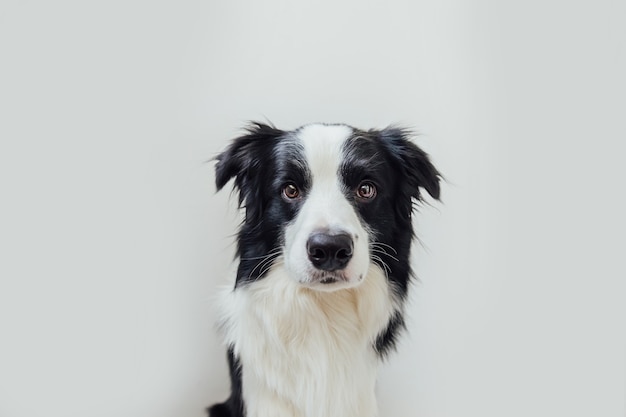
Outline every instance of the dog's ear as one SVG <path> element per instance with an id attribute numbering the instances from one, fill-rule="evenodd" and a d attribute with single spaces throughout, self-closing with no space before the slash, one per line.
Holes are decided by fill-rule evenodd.
<path id="1" fill-rule="evenodd" d="M 234 189 L 239 190 L 239 206 L 243 203 L 248 206 L 253 196 L 260 192 L 258 181 L 261 179 L 261 163 L 271 154 L 272 140 L 276 139 L 284 134 L 284 132 L 269 125 L 257 122 L 252 122 L 245 128 L 246 134 L 237 138 L 220 154 L 214 159 L 218 162 L 215 167 L 216 173 L 216 186 L 219 191 L 234 177 Z"/>
<path id="2" fill-rule="evenodd" d="M 405 129 L 394 127 L 390 127 L 380 131 L 379 135 L 382 141 L 389 151 L 392 156 L 398 163 L 403 175 L 406 186 L 405 190 L 412 197 L 419 201 L 421 199 L 420 189 L 424 189 L 436 200 L 440 200 L 440 183 L 441 175 L 431 162 L 429 156 L 421 149 L 409 140 L 411 133 Z"/>

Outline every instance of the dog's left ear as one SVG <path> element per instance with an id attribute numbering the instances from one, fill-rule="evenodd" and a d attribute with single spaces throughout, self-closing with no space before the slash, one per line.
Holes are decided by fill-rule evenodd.
<path id="1" fill-rule="evenodd" d="M 420 189 L 426 190 L 430 196 L 437 200 L 440 200 L 440 183 L 441 175 L 431 162 L 429 156 L 409 139 L 411 134 L 408 130 L 395 127 L 390 127 L 380 131 L 379 135 L 383 143 L 387 148 L 394 159 L 398 162 L 403 174 L 407 186 L 406 190 L 411 196 L 417 200 L 421 200 Z"/>

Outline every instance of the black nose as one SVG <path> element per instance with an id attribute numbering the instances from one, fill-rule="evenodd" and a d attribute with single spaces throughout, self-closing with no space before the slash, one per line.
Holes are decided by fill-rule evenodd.
<path id="1" fill-rule="evenodd" d="M 327 271 L 332 271 L 344 268 L 352 257 L 353 247 L 353 243 L 351 237 L 346 234 L 337 234 L 333 235 L 322 233 L 311 234 L 307 242 L 307 251 L 309 259 L 316 268 Z"/>

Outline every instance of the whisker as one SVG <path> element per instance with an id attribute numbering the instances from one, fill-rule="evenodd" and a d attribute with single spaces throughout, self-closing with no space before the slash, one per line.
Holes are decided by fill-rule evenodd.
<path id="1" fill-rule="evenodd" d="M 371 251 L 374 252 L 381 253 L 396 261 L 397 262 L 399 262 L 399 259 L 395 257 L 387 252 L 383 250 L 372 248 Z"/>
<path id="2" fill-rule="evenodd" d="M 373 241 L 372 246 L 385 246 L 389 248 L 396 254 L 398 254 L 397 250 L 391 246 L 387 244 L 380 242 L 374 242 Z"/>
<path id="3" fill-rule="evenodd" d="M 263 269 L 261 271 L 258 278 L 260 278 L 266 273 L 270 270 L 271 270 L 271 268 L 280 264 L 280 262 L 276 263 L 269 264 Z"/>
<path id="4" fill-rule="evenodd" d="M 263 257 L 261 261 L 257 263 L 251 271 L 248 276 L 248 280 L 250 280 L 255 271 L 259 268 L 262 270 L 266 265 L 271 264 L 271 262 L 277 258 L 280 254 L 278 251 L 273 251 Z"/>
<path id="5" fill-rule="evenodd" d="M 281 258 L 279 257 L 275 258 L 274 257 L 274 262 L 268 262 L 262 267 L 260 272 L 258 278 L 260 278 L 272 268 L 275 266 L 282 264 L 282 260 L 278 260 Z"/>
<path id="6" fill-rule="evenodd" d="M 382 266 L 386 277 L 389 278 L 389 273 L 390 275 L 391 271 L 389 267 L 380 257 L 376 255 L 372 255 L 372 259 L 379 262 Z"/>
<path id="7" fill-rule="evenodd" d="M 274 258 L 269 257 L 258 263 L 250 273 L 248 278 L 251 279 L 253 274 L 254 274 L 254 271 L 258 269 L 261 271 L 268 265 L 272 263 L 273 259 Z"/>

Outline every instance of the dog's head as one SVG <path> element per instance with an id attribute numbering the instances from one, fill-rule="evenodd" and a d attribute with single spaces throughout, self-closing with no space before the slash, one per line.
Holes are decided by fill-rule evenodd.
<path id="1" fill-rule="evenodd" d="M 437 200 L 440 194 L 439 175 L 425 152 L 408 140 L 408 131 L 397 128 L 363 131 L 344 125 L 308 125 L 293 131 L 283 131 L 261 123 L 252 123 L 245 134 L 238 138 L 217 158 L 216 184 L 219 191 L 232 177 L 239 194 L 239 203 L 245 210 L 245 218 L 239 233 L 238 254 L 240 258 L 237 285 L 260 279 L 270 268 L 283 262 L 290 277 L 306 287 L 328 291 L 356 286 L 365 278 L 372 262 L 385 270 L 390 279 L 403 294 L 410 276 L 408 258 L 413 231 L 411 217 L 415 203 L 421 200 L 421 189 Z"/>

